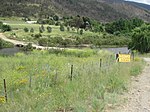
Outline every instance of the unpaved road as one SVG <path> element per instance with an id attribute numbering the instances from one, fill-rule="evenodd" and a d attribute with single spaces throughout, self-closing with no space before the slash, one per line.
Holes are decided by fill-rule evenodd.
<path id="1" fill-rule="evenodd" d="M 135 78 L 133 80 L 131 84 L 131 88 L 128 94 L 127 95 L 127 100 L 126 105 L 119 107 L 119 109 L 116 109 L 118 110 L 114 112 L 150 112 L 150 58 L 144 58 L 144 59 L 147 63 L 147 65 L 143 71 L 142 74 Z"/>
<path id="2" fill-rule="evenodd" d="M 27 45 L 29 42 L 23 42 L 23 41 L 13 40 L 13 39 L 10 39 L 5 36 L 2 33 L 0 33 L 0 38 L 6 41 L 14 44 L 14 45 L 20 44 L 20 45 Z M 32 46 L 37 48 L 37 49 L 39 48 L 40 49 L 44 50 L 44 49 L 64 49 L 64 48 L 59 48 L 59 47 L 44 47 L 44 46 L 40 46 L 32 43 Z M 65 49 L 67 49 L 65 48 Z"/>

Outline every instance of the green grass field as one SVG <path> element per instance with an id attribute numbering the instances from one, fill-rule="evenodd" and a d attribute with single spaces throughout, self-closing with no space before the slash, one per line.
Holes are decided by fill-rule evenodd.
<path id="1" fill-rule="evenodd" d="M 66 47 L 83 46 L 98 47 L 107 46 L 105 47 L 112 46 L 127 46 L 131 39 L 124 36 L 119 35 L 119 36 L 114 35 L 103 32 L 96 33 L 89 30 L 85 31 L 84 29 L 82 36 L 80 33 L 81 28 L 77 33 L 77 29 L 75 28 L 70 28 L 69 32 L 67 29 L 67 27 L 63 27 L 65 28 L 65 31 L 60 31 L 60 26 L 50 25 L 47 24 L 45 25 L 44 26 L 45 31 L 42 33 L 38 33 L 40 32 L 39 29 L 41 26 L 40 24 L 29 24 L 25 22 L 20 18 L 15 18 L 0 18 L 0 22 L 1 21 L 11 26 L 12 30 L 12 31 L 7 32 L 3 33 L 9 38 L 18 40 L 23 41 L 30 42 L 34 42 L 35 44 L 39 44 L 43 46 L 47 46 L 54 47 L 58 46 L 62 47 Z M 50 33 L 48 33 L 47 28 L 47 26 L 50 26 L 52 28 L 52 32 Z M 24 29 L 24 28 L 28 28 L 29 32 L 25 32 Z M 34 30 L 34 32 L 30 33 L 31 28 L 35 29 Z M 37 37 L 37 35 L 42 35 L 39 37 Z M 62 23 L 64 22 L 62 21 L 58 21 Z M 49 43 L 48 45 L 46 44 Z"/>
<path id="2" fill-rule="evenodd" d="M 62 111 L 81 112 L 99 112 L 104 110 L 109 104 L 115 105 L 120 102 L 118 98 L 118 95 L 123 92 L 128 90 L 130 80 L 130 76 L 139 74 L 142 70 L 143 62 L 139 60 L 135 62 L 127 63 L 116 63 L 114 59 L 115 56 L 111 53 L 104 51 L 99 51 L 95 54 L 90 55 L 86 55 L 93 52 L 90 50 L 83 50 L 83 53 L 82 57 L 77 57 L 73 55 L 80 51 L 67 51 L 69 55 L 59 54 L 50 54 L 46 51 L 34 51 L 27 55 L 19 53 L 14 56 L 8 57 L 0 57 L 0 75 L 0 112 L 11 112 L 15 111 L 30 112 L 58 112 Z M 6 79 L 7 88 L 8 96 L 8 103 L 5 102 L 4 97 L 3 79 Z M 73 76 L 72 81 L 70 80 L 71 76 L 71 65 L 73 65 Z M 102 66 L 100 69 L 100 59 L 102 59 Z M 80 54 L 82 53 L 81 49 Z"/>
<path id="3" fill-rule="evenodd" d="M 39 32 L 39 27 L 42 25 L 38 24 L 29 24 L 23 21 L 19 20 L 18 21 L 16 20 L 4 20 L 1 18 L 0 20 L 2 20 L 2 22 L 6 23 L 11 26 L 13 30 L 11 32 L 7 32 L 5 33 L 8 37 L 12 36 L 10 35 L 15 33 L 17 36 L 16 40 L 17 39 L 21 40 L 23 39 L 31 41 L 35 41 L 34 40 L 31 36 L 31 34 L 38 34 Z M 76 29 L 75 31 L 72 31 L 70 28 L 70 31 L 67 31 L 67 29 L 65 26 L 65 31 L 63 32 L 59 30 L 60 26 L 51 25 L 44 25 L 45 29 L 45 31 L 41 34 L 44 36 L 59 37 L 68 38 L 77 37 L 75 36 L 80 36 L 81 38 L 84 37 L 88 36 L 99 35 L 98 33 L 94 33 L 89 31 L 84 31 L 83 35 L 79 35 L 81 34 L 77 33 Z M 29 33 L 24 32 L 24 30 L 23 30 L 25 27 L 29 29 L 29 31 L 32 27 L 34 29 L 34 33 L 33 33 L 27 32 Z M 52 28 L 52 32 L 50 33 L 48 33 L 46 27 L 47 29 L 47 26 L 53 27 Z"/>

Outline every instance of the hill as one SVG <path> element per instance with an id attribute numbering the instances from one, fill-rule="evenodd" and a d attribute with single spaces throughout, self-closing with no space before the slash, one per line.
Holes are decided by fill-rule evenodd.
<path id="1" fill-rule="evenodd" d="M 125 1 L 128 3 L 142 8 L 148 10 L 150 10 L 150 5 L 145 4 L 141 3 L 133 2 Z"/>
<path id="2" fill-rule="evenodd" d="M 71 16 L 80 15 L 89 17 L 100 21 L 105 22 L 111 21 L 120 18 L 128 18 L 137 17 L 142 19 L 146 21 L 150 21 L 150 11 L 147 10 L 136 6 L 132 4 L 124 2 L 123 0 L 78 0 L 33 0 L 13 0 L 13 2 L 10 0 L 1 0 L 0 9 L 0 16 L 25 16 L 32 17 L 48 17 L 52 15 L 57 14 L 61 16 Z"/>

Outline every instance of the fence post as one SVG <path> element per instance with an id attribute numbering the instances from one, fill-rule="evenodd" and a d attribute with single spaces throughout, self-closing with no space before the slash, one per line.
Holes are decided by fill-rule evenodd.
<path id="1" fill-rule="evenodd" d="M 3 79 L 4 83 L 4 87 L 5 99 L 7 103 L 7 92 L 6 81 L 7 80 Z"/>
<path id="2" fill-rule="evenodd" d="M 32 84 L 32 78 L 30 74 L 29 81 L 29 85 L 30 89 L 32 85 L 31 82 Z"/>
<path id="3" fill-rule="evenodd" d="M 102 66 L 102 59 L 100 59 L 100 69 Z"/>
<path id="4" fill-rule="evenodd" d="M 134 61 L 135 55 L 134 54 L 134 50 L 132 53 L 133 57 L 133 61 Z"/>
<path id="5" fill-rule="evenodd" d="M 73 76 L 73 65 L 71 65 L 71 75 L 70 79 L 72 82 Z"/>

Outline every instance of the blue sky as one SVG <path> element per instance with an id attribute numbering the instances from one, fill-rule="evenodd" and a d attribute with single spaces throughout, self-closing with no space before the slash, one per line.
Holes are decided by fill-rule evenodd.
<path id="1" fill-rule="evenodd" d="M 150 6 L 150 0 L 125 0 L 128 1 L 132 1 L 142 3 L 149 4 Z"/>

